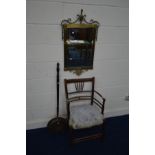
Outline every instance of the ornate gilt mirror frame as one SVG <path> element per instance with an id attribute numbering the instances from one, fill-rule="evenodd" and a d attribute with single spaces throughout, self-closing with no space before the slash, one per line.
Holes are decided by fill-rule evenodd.
<path id="1" fill-rule="evenodd" d="M 64 71 L 70 71 L 76 74 L 77 75 L 82 75 L 80 74 L 87 70 L 89 69 L 93 69 L 93 63 L 95 46 L 95 42 L 97 39 L 97 35 L 99 24 L 99 22 L 92 19 L 88 22 L 86 20 L 86 15 L 83 15 L 83 11 L 81 8 L 81 14 L 79 14 L 77 15 L 77 19 L 74 21 L 73 22 L 70 18 L 66 20 L 62 20 L 61 24 L 62 28 L 62 38 L 64 41 Z"/>

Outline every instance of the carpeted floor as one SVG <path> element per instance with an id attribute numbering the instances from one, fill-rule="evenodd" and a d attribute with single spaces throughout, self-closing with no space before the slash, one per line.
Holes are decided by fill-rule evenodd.
<path id="1" fill-rule="evenodd" d="M 32 130 L 27 130 L 26 135 L 26 145 L 27 155 L 96 155 L 100 154 L 107 155 L 128 155 L 129 153 L 129 115 L 125 115 L 123 116 L 115 117 L 106 119 L 105 124 L 105 136 L 103 141 L 97 140 L 90 141 L 86 142 L 84 142 L 74 145 L 74 147 L 70 147 L 68 138 L 68 132 L 67 132 L 60 134 L 51 134 L 48 130 L 47 128 L 36 129 Z"/>

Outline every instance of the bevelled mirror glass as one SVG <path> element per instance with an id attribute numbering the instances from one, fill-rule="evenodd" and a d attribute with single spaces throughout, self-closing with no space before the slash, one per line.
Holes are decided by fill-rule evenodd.
<path id="1" fill-rule="evenodd" d="M 81 10 L 81 15 L 78 15 L 78 19 L 74 22 L 70 22 L 72 21 L 69 19 L 67 20 L 63 20 L 61 24 L 62 25 L 62 29 L 64 44 L 64 70 L 67 71 L 67 70 L 72 71 L 78 75 L 79 75 L 84 71 L 89 69 L 93 69 L 93 63 L 94 55 L 95 43 L 97 36 L 97 32 L 99 24 L 97 21 L 91 20 L 91 22 L 86 22 L 85 17 L 86 16 L 82 14 L 83 10 Z M 80 21 L 79 22 L 79 23 L 76 22 Z M 83 22 L 84 20 L 84 24 Z"/>

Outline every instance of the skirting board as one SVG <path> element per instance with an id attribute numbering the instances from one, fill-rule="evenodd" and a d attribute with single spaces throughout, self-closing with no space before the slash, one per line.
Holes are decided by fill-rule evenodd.
<path id="1" fill-rule="evenodd" d="M 46 119 L 44 120 L 40 120 L 28 121 L 26 125 L 26 128 L 27 130 L 32 129 L 41 128 L 46 127 L 48 122 L 50 119 Z M 114 109 L 109 111 L 105 111 L 104 113 L 104 117 L 106 118 L 118 116 L 129 114 L 129 109 L 127 108 L 123 109 Z M 67 115 L 63 115 L 60 117 L 64 117 Z"/>

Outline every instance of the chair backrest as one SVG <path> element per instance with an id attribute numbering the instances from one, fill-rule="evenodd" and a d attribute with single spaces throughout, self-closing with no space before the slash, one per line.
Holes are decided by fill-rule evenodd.
<path id="1" fill-rule="evenodd" d="M 91 77 L 93 78 L 88 78 L 72 79 L 64 79 L 65 91 L 67 101 L 70 105 L 71 102 L 83 100 L 90 100 L 90 103 L 93 104 L 94 91 L 95 77 Z M 89 84 L 89 88 L 88 86 L 87 84 Z"/>

